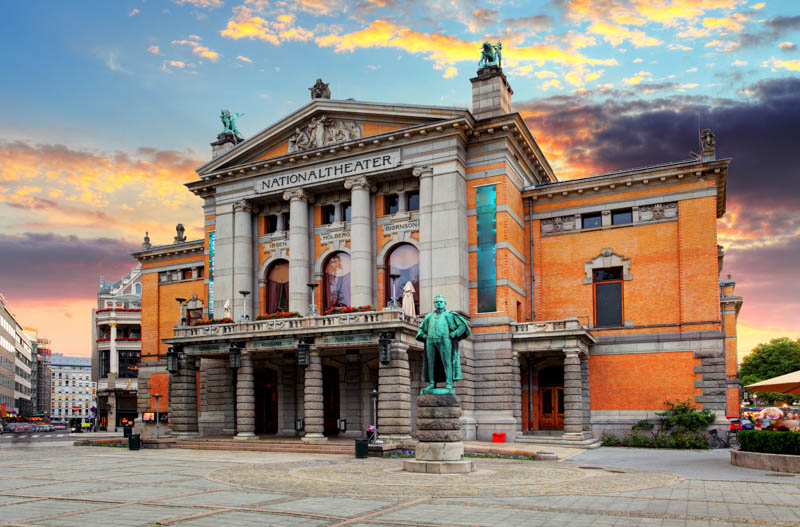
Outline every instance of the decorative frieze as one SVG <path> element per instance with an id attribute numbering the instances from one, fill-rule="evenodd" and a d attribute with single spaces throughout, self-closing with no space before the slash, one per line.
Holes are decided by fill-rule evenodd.
<path id="1" fill-rule="evenodd" d="M 676 218 L 678 214 L 678 206 L 677 202 L 671 202 L 667 203 L 660 203 L 649 205 L 638 206 L 639 216 L 639 222 L 655 221 Z"/>
<path id="2" fill-rule="evenodd" d="M 360 138 L 362 134 L 360 126 L 354 121 L 335 120 L 322 115 L 313 119 L 306 127 L 296 128 L 295 133 L 289 138 L 288 153 L 300 152 Z"/>
<path id="3" fill-rule="evenodd" d="M 666 202 L 630 207 L 632 222 L 614 225 L 611 213 L 619 209 L 611 209 L 599 211 L 602 216 L 602 227 L 618 227 L 660 221 L 677 219 L 678 213 L 678 202 Z M 540 230 L 543 235 L 558 234 L 568 232 L 580 232 L 582 228 L 581 214 L 573 214 L 540 219 Z M 591 212 L 598 213 L 595 209 Z"/>
<path id="4" fill-rule="evenodd" d="M 541 230 L 542 234 L 546 234 L 575 231 L 580 229 L 580 215 L 569 215 L 567 216 L 560 216 L 541 220 Z"/>

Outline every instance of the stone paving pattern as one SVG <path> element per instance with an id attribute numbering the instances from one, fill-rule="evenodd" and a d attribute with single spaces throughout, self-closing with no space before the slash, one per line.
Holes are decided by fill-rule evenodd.
<path id="1" fill-rule="evenodd" d="M 42 448 L 16 448 L 0 460 L 0 524 L 18 526 L 141 526 L 172 525 L 180 527 L 257 526 L 315 527 L 320 526 L 376 527 L 438 526 L 667 526 L 800 525 L 800 476 L 777 475 L 737 468 L 729 473 L 739 479 L 724 480 L 714 476 L 726 473 L 724 452 L 669 452 L 607 449 L 581 453 L 566 461 L 531 461 L 476 459 L 477 472 L 467 475 L 441 476 L 401 472 L 401 459 L 355 459 L 349 456 L 247 452 L 172 450 L 131 451 L 115 448 L 62 446 Z M 694 466 L 694 474 L 647 470 L 648 466 L 671 465 L 681 468 L 681 460 Z M 701 475 L 697 466 L 718 467 Z M 42 460 L 58 459 L 46 468 Z"/>

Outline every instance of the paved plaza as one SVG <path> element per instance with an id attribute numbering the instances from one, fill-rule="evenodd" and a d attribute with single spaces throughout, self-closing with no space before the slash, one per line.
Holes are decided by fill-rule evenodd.
<path id="1" fill-rule="evenodd" d="M 19 446 L 8 450 L 0 463 L 0 522 L 8 526 L 60 526 L 112 525 L 116 527 L 165 525 L 214 527 L 222 525 L 251 526 L 341 526 L 364 527 L 411 526 L 608 526 L 657 526 L 800 525 L 800 477 L 763 472 L 729 466 L 727 451 L 687 452 L 603 448 L 574 454 L 559 461 L 532 461 L 477 459 L 476 474 L 445 476 L 401 473 L 399 459 L 354 459 L 350 456 L 219 451 L 163 450 L 130 451 L 111 447 L 73 447 L 52 443 L 34 447 Z"/>

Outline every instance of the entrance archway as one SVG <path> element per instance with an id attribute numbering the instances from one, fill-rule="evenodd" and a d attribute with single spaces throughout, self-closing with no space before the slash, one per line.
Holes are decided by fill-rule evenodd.
<path id="1" fill-rule="evenodd" d="M 564 417 L 564 370 L 562 366 L 550 366 L 540 370 L 538 374 L 539 396 L 539 429 L 563 429 Z"/>
<path id="2" fill-rule="evenodd" d="M 264 368 L 254 370 L 255 406 L 255 434 L 276 434 L 278 431 L 278 376 L 276 371 L 270 368 Z"/>
<path id="3" fill-rule="evenodd" d="M 323 388 L 324 428 L 323 432 L 325 436 L 335 436 L 339 434 L 339 428 L 338 423 L 340 416 L 340 394 L 339 369 L 333 366 L 323 366 Z"/>

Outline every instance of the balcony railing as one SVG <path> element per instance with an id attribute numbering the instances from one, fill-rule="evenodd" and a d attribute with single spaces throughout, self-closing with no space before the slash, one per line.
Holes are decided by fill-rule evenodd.
<path id="1" fill-rule="evenodd" d="M 589 330 L 588 325 L 581 324 L 580 318 L 571 318 L 567 319 L 550 321 L 536 321 L 512 324 L 511 327 L 513 335 L 529 335 L 581 330 Z"/>
<path id="2" fill-rule="evenodd" d="M 374 326 L 385 324 L 407 323 L 413 325 L 419 325 L 422 317 L 409 317 L 399 310 L 385 310 L 381 311 L 370 311 L 322 316 L 278 319 L 245 322 L 237 323 L 196 326 L 176 326 L 174 330 L 174 338 L 218 336 L 232 336 L 256 333 L 260 334 L 273 332 L 282 333 L 304 330 L 323 329 L 348 328 L 355 326 Z"/>
<path id="3" fill-rule="evenodd" d="M 98 323 L 110 323 L 114 322 L 133 323 L 141 322 L 141 310 L 106 309 L 96 312 L 96 318 Z"/>
<path id="4" fill-rule="evenodd" d="M 141 349 L 141 340 L 115 340 L 115 349 L 120 350 L 137 350 Z M 97 340 L 97 349 L 101 351 L 110 350 L 111 348 L 111 340 Z"/>

